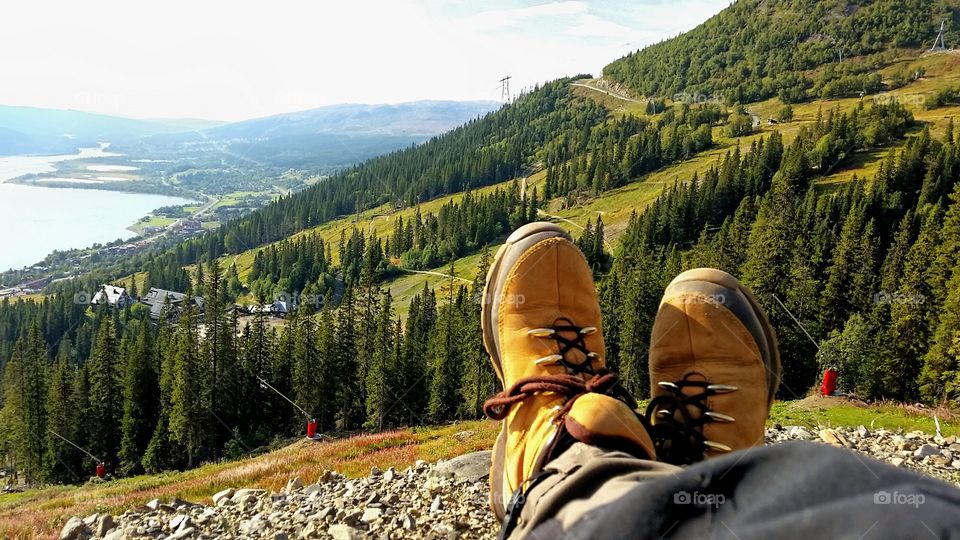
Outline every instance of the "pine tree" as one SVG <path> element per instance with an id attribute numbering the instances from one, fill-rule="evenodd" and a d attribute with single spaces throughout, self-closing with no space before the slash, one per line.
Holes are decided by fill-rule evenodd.
<path id="1" fill-rule="evenodd" d="M 181 316 L 175 335 L 173 359 L 173 374 L 169 421 L 170 439 L 184 446 L 186 453 L 186 467 L 191 468 L 198 457 L 203 444 L 203 439 L 206 429 L 204 422 L 206 406 L 198 397 L 203 395 L 201 364 L 199 357 L 199 349 L 194 328 L 194 314 L 192 308 L 188 308 Z"/>
<path id="2" fill-rule="evenodd" d="M 119 457 L 122 470 L 127 474 L 141 469 L 140 460 L 150 441 L 158 418 L 157 413 L 159 405 L 159 381 L 154 367 L 156 363 L 154 359 L 153 339 L 148 321 L 144 320 L 136 328 L 132 346 L 127 347 L 124 362 L 125 366 L 122 386 L 123 398 L 123 416 L 121 424 L 122 437 Z"/>
<path id="3" fill-rule="evenodd" d="M 13 353 L 5 368 L 4 379 L 4 401 L 0 424 L 11 446 L 18 470 L 22 472 L 27 482 L 33 482 L 40 479 L 44 471 L 44 457 L 46 450 L 47 413 L 45 407 L 47 395 L 47 363 L 46 348 L 38 326 L 32 326 L 20 339 L 14 347 Z"/>
<path id="4" fill-rule="evenodd" d="M 61 436 L 73 441 L 78 439 L 80 425 L 72 398 L 74 381 L 77 370 L 72 358 L 72 346 L 68 339 L 60 343 L 58 356 L 52 369 L 46 402 L 48 430 L 45 434 L 47 446 L 45 460 L 46 479 L 53 482 L 78 482 L 84 479 L 82 468 L 82 456 L 77 449 L 52 433 L 55 432 Z"/>
<path id="5" fill-rule="evenodd" d="M 121 438 L 121 424 L 123 412 L 123 399 L 121 387 L 120 354 L 119 345 L 112 320 L 108 318 L 102 321 L 88 364 L 89 392 L 88 425 L 88 450 L 99 459 L 103 460 L 109 467 L 117 464 L 116 458 L 120 448 Z"/>
<path id="6" fill-rule="evenodd" d="M 388 289 L 381 296 L 381 304 L 377 316 L 372 355 L 369 362 L 365 380 L 366 392 L 366 419 L 365 426 L 369 428 L 384 429 L 387 413 L 391 405 L 392 391 L 396 370 L 394 363 L 394 337 L 392 297 Z"/>

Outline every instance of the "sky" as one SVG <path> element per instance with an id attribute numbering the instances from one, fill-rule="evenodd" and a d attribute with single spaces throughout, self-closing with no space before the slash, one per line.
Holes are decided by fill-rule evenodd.
<path id="1" fill-rule="evenodd" d="M 425 99 L 500 100 L 499 79 L 510 74 L 512 92 L 566 75 L 585 73 L 599 75 L 603 66 L 627 53 L 693 28 L 728 5 L 730 0 L 621 0 L 597 1 L 563 0 L 297 0 L 246 1 L 194 0 L 136 1 L 124 0 L 33 0 L 0 4 L 0 104 L 73 109 L 139 118 L 197 118 L 231 121 L 342 103 L 396 103 Z"/>

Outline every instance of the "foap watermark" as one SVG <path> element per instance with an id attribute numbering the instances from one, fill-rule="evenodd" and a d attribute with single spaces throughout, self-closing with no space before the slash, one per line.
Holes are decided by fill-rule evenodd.
<path id="1" fill-rule="evenodd" d="M 917 293 L 903 293 L 899 292 L 889 293 L 885 291 L 879 291 L 873 295 L 874 303 L 880 305 L 921 305 L 925 303 L 926 298 L 923 294 Z"/>
<path id="2" fill-rule="evenodd" d="M 884 92 L 874 96 L 873 99 L 874 103 L 878 105 L 889 105 L 893 103 L 898 103 L 905 106 L 920 107 L 924 106 L 926 102 L 926 95 L 915 93 L 898 94 L 898 95 Z"/>
<path id="3" fill-rule="evenodd" d="M 696 294 L 694 295 L 687 295 L 683 297 L 682 302 L 689 305 L 711 305 L 715 307 L 718 307 L 725 304 L 726 297 L 722 294 Z"/>
<path id="4" fill-rule="evenodd" d="M 672 98 L 674 102 L 688 104 L 688 105 L 699 104 L 713 104 L 722 105 L 724 101 L 721 96 L 709 94 L 693 93 L 680 92 L 675 94 L 674 94 Z"/>
<path id="5" fill-rule="evenodd" d="M 519 306 L 526 303 L 525 295 L 521 294 L 505 294 L 500 297 L 499 300 L 501 304 L 505 304 L 511 306 Z M 472 295 L 475 303 L 479 304 L 483 302 L 488 303 L 492 303 L 495 299 L 491 293 L 484 294 L 477 292 Z"/>
<path id="6" fill-rule="evenodd" d="M 691 492 L 685 491 L 679 491 L 674 494 L 674 505 L 691 505 L 701 507 L 710 507 L 717 508 L 726 502 L 726 496 L 722 494 L 712 493 L 704 493 L 696 491 Z"/>
<path id="7" fill-rule="evenodd" d="M 918 493 L 902 493 L 898 491 L 889 492 L 887 491 L 879 491 L 874 493 L 874 504 L 881 505 L 900 505 L 913 506 L 916 508 L 925 503 L 925 495 Z"/>

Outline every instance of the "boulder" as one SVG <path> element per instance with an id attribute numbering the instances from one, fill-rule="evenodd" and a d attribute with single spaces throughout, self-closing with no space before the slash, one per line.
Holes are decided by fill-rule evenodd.
<path id="1" fill-rule="evenodd" d="M 59 536 L 59 540 L 77 540 L 82 536 L 90 534 L 90 530 L 86 523 L 79 517 L 72 517 L 67 522 L 61 531 Z"/>
<path id="2" fill-rule="evenodd" d="M 438 476 L 455 478 L 460 481 L 475 482 L 481 481 L 488 477 L 491 465 L 492 451 L 479 451 L 459 456 L 447 461 L 443 461 L 437 464 L 431 473 Z"/>

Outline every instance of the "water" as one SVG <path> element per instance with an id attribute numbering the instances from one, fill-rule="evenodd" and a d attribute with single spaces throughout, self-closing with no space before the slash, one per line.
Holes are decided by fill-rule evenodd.
<path id="1" fill-rule="evenodd" d="M 0 271 L 32 265 L 40 261 L 52 251 L 86 247 L 96 243 L 105 243 L 121 238 L 128 239 L 135 234 L 126 229 L 141 217 L 160 207 L 187 203 L 186 199 L 167 196 L 116 192 L 87 189 L 50 188 L 3 183 L 7 180 L 29 173 L 53 172 L 57 162 L 75 159 L 117 156 L 107 151 L 106 143 L 99 148 L 86 148 L 74 155 L 46 156 L 12 156 L 0 157 Z"/>

